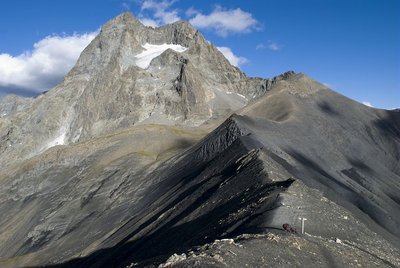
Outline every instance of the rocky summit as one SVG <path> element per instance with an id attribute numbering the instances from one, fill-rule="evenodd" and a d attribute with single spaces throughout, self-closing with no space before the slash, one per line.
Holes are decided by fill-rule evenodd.
<path id="1" fill-rule="evenodd" d="M 288 72 L 273 78 L 250 78 L 228 62 L 220 51 L 187 22 L 180 21 L 157 28 L 147 27 L 129 13 L 124 13 L 104 24 L 97 36 L 82 53 L 76 64 L 59 85 L 36 98 L 5 97 L 0 102 L 0 267 L 400 267 L 400 112 L 369 108 L 340 95 L 302 73 Z"/>

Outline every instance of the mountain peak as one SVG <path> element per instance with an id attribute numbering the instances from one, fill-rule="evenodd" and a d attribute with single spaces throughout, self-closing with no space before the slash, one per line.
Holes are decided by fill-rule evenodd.
<path id="1" fill-rule="evenodd" d="M 237 68 L 231 65 L 216 47 L 208 43 L 196 29 L 186 21 L 179 21 L 157 28 L 146 27 L 128 11 L 110 20 L 102 26 L 101 31 L 82 53 L 73 69 L 69 73 L 61 84 L 38 100 L 31 108 L 32 122 L 40 122 L 40 128 L 36 123 L 26 124 L 18 131 L 23 132 L 37 131 L 29 137 L 33 156 L 57 144 L 69 144 L 100 136 L 115 130 L 127 128 L 137 124 L 155 123 L 190 126 L 198 126 L 207 121 L 222 117 L 244 106 L 252 99 L 264 94 L 270 88 L 272 81 L 265 79 L 249 79 Z M 26 144 L 26 141 L 14 140 L 11 144 Z M 15 145 L 6 148 L 17 153 Z M 289 77 L 291 73 L 287 73 L 277 80 Z M 50 116 L 43 116 L 47 112 Z M 53 120 L 44 120 L 45 117 Z"/>
<path id="2" fill-rule="evenodd" d="M 111 19 L 117 21 L 122 22 L 130 22 L 141 23 L 138 18 L 137 18 L 130 12 L 124 12 L 117 16 L 113 19 Z"/>
<path id="3" fill-rule="evenodd" d="M 163 267 L 175 264 L 176 254 L 165 260 L 173 252 L 186 252 L 178 265 L 190 268 L 194 262 L 199 266 L 258 267 L 264 265 L 278 266 L 284 262 L 311 267 L 310 257 L 319 260 L 319 266 L 356 262 L 363 267 L 400 267 L 400 247 L 392 247 L 400 242 L 400 168 L 400 113 L 368 108 L 333 92 L 304 74 L 290 71 L 269 79 L 247 77 L 239 68 L 232 66 L 220 51 L 187 22 L 181 21 L 155 28 L 145 26 L 130 13 L 126 12 L 110 20 L 82 53 L 76 65 L 58 86 L 34 99 L 8 97 L 0 101 L 0 267 Z M 306 230 L 312 237 L 295 234 L 300 229 L 298 217 L 307 217 Z"/>
<path id="4" fill-rule="evenodd" d="M 119 28 L 122 26 L 131 26 L 144 27 L 144 25 L 130 12 L 125 12 L 111 19 L 102 26 L 102 30 L 108 29 L 109 28 Z"/>
<path id="5" fill-rule="evenodd" d="M 166 26 L 170 25 L 171 26 L 179 28 L 185 28 L 193 31 L 197 31 L 198 30 L 194 28 L 188 21 L 183 20 L 179 20 L 170 24 L 164 25 Z"/>

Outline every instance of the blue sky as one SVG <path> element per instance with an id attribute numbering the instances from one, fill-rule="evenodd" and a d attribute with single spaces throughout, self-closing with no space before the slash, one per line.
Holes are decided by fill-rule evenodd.
<path id="1" fill-rule="evenodd" d="M 147 24 L 161 25 L 179 19 L 190 20 L 204 34 L 206 38 L 218 46 L 227 48 L 224 53 L 232 51 L 231 59 L 249 76 L 271 77 L 289 70 L 305 73 L 346 96 L 361 102 L 368 102 L 378 108 L 391 108 L 400 107 L 400 0 L 271 0 L 257 1 L 246 0 L 206 1 L 182 0 L 178 1 L 104 0 L 36 1 L 24 0 L 1 0 L 0 5 L 0 94 L 14 92 L 25 95 L 47 89 L 57 83 L 73 64 L 82 49 L 93 37 L 101 25 L 111 18 L 122 12 L 129 10 Z"/>

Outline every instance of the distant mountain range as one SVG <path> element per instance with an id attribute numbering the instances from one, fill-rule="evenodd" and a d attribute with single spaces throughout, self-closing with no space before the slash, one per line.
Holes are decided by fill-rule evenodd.
<path id="1" fill-rule="evenodd" d="M 226 60 L 220 51 L 187 22 L 181 21 L 157 28 L 147 27 L 129 13 L 124 13 L 106 23 L 98 35 L 82 53 L 76 64 L 59 85 L 35 98 L 8 96 L 0 100 L 0 267 L 288 267 L 400 267 L 400 113 L 396 110 L 389 111 L 371 108 L 344 97 L 304 74 L 291 71 L 270 79 L 248 77 Z M 301 232 L 304 217 L 305 233 Z"/>

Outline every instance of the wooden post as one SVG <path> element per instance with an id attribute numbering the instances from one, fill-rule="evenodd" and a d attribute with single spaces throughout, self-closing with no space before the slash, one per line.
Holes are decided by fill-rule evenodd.
<path id="1" fill-rule="evenodd" d="M 308 220 L 306 218 L 302 217 L 298 219 L 302 220 L 301 221 L 301 234 L 304 234 L 306 232 L 304 230 L 305 220 Z"/>

